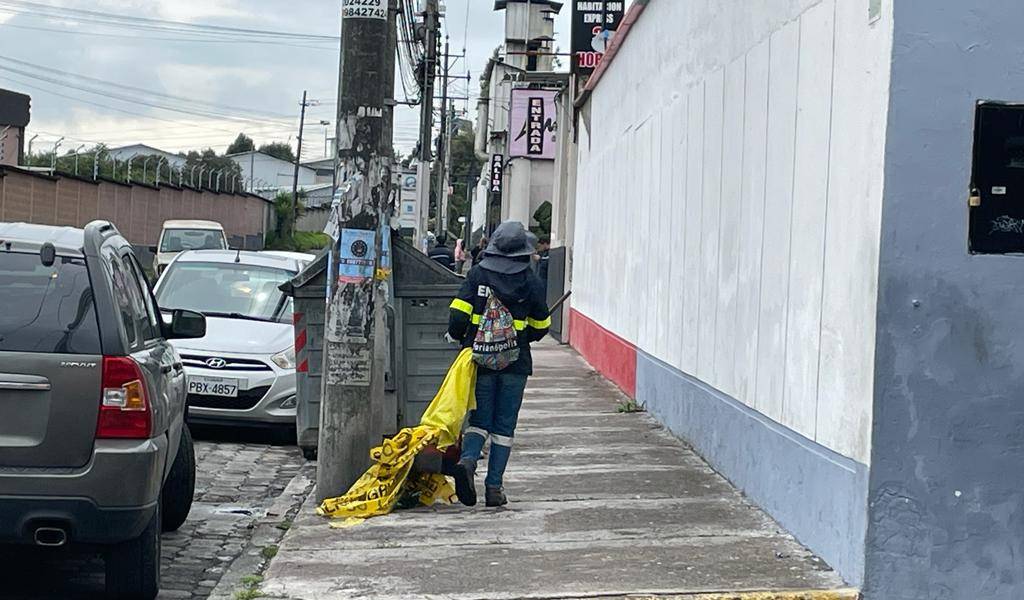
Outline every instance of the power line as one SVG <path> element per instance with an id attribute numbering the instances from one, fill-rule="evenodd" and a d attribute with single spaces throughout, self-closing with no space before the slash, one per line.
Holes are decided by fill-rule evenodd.
<path id="1" fill-rule="evenodd" d="M 337 36 L 231 27 L 134 16 L 91 10 L 62 7 L 25 0 L 0 0 L 0 6 L 20 8 L 17 14 L 50 16 L 83 21 L 113 24 L 142 29 L 196 33 L 208 35 L 232 36 L 255 36 L 299 40 L 316 40 L 335 43 L 340 40 Z"/>
<path id="2" fill-rule="evenodd" d="M 68 29 L 60 29 L 27 25 L 12 23 L 4 23 L 0 28 L 10 28 L 78 36 L 122 39 L 129 40 L 138 40 L 142 42 L 152 42 L 156 41 L 178 43 L 219 44 L 248 45 L 266 45 L 290 47 L 294 48 L 336 52 L 338 50 L 332 46 L 324 46 L 288 43 L 270 40 L 261 40 L 253 38 L 226 39 L 176 38 L 165 38 L 142 35 L 130 35 L 111 32 L 79 31 Z M 9 11 L 0 7 L 0 13 L 9 14 L 24 14 Z"/>
<path id="3" fill-rule="evenodd" d="M 173 95 L 115 82 L 52 68 L 0 55 L 0 59 L 26 67 L 55 74 L 61 76 L 75 78 L 105 86 L 109 86 L 160 98 L 191 104 L 216 110 L 225 110 L 233 112 L 266 117 L 273 119 L 283 119 L 290 120 L 291 116 L 278 113 L 263 112 L 252 109 L 220 104 Z"/>
<path id="4" fill-rule="evenodd" d="M 232 115 L 227 115 L 205 110 L 193 109 L 147 101 L 147 100 L 102 90 L 82 85 L 77 85 L 63 80 L 45 76 L 0 64 L 0 71 L 4 71 L 39 81 L 92 94 L 106 97 L 124 102 L 172 112 L 201 117 L 253 123 L 268 123 L 276 125 L 282 125 L 281 121 L 273 121 L 266 119 L 239 117 Z"/>

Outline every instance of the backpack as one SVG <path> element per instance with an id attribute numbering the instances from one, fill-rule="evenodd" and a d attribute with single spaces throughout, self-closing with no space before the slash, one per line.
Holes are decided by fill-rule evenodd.
<path id="1" fill-rule="evenodd" d="M 520 353 L 518 341 L 518 333 L 515 328 L 514 318 L 510 311 L 497 297 L 491 290 L 472 346 L 473 359 L 477 364 L 488 369 L 498 371 L 503 370 L 518 360 Z"/>

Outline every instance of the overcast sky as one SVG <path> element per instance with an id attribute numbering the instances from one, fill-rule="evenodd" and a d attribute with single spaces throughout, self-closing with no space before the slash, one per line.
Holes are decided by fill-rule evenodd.
<path id="1" fill-rule="evenodd" d="M 332 42 L 304 42 L 243 44 L 234 39 L 200 42 L 178 33 L 143 31 L 104 24 L 102 15 L 90 24 L 42 16 L 19 2 L 0 2 L 0 63 L 24 72 L 0 71 L 0 87 L 26 93 L 34 97 L 29 135 L 39 134 L 35 149 L 42 150 L 62 136 L 67 138 L 60 151 L 100 142 L 113 146 L 144 143 L 172 151 L 210 147 L 222 151 L 241 130 L 252 136 L 258 144 L 273 141 L 295 141 L 302 90 L 324 103 L 308 111 L 306 156 L 323 155 L 325 128 L 318 123 L 322 120 L 334 121 L 338 51 Z M 337 36 L 339 27 L 338 0 L 34 0 L 43 4 L 131 16 L 254 29 Z M 447 0 L 447 27 L 453 54 L 465 47 L 469 62 L 457 64 L 453 72 L 472 72 L 471 95 L 478 92 L 477 79 L 488 56 L 502 40 L 504 12 L 494 12 L 492 0 Z M 401 109 L 396 119 L 395 146 L 405 153 L 417 142 L 418 109 Z M 557 44 L 568 45 L 568 4 L 557 24 Z M 166 95 L 154 98 L 138 91 L 109 86 L 108 82 Z M 451 87 L 453 95 L 464 96 L 467 86 L 463 83 Z M 469 103 L 470 117 L 475 118 L 475 103 Z M 206 104 L 198 107 L 183 100 L 195 100 Z M 68 73 L 94 79 L 76 79 Z M 83 91 L 84 86 L 102 94 Z"/>

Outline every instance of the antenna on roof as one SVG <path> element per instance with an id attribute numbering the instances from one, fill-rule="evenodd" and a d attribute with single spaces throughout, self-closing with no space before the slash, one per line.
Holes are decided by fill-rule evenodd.
<path id="1" fill-rule="evenodd" d="M 238 248 L 237 251 L 236 256 L 234 261 L 236 265 L 240 263 L 240 256 L 241 248 Z"/>

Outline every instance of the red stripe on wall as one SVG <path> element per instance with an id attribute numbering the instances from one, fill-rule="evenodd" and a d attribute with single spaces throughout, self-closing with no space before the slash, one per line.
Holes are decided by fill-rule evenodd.
<path id="1" fill-rule="evenodd" d="M 636 398 L 636 383 L 637 351 L 633 345 L 598 324 L 575 309 L 570 311 L 570 343 L 599 373 L 614 383 L 632 398 Z"/>

